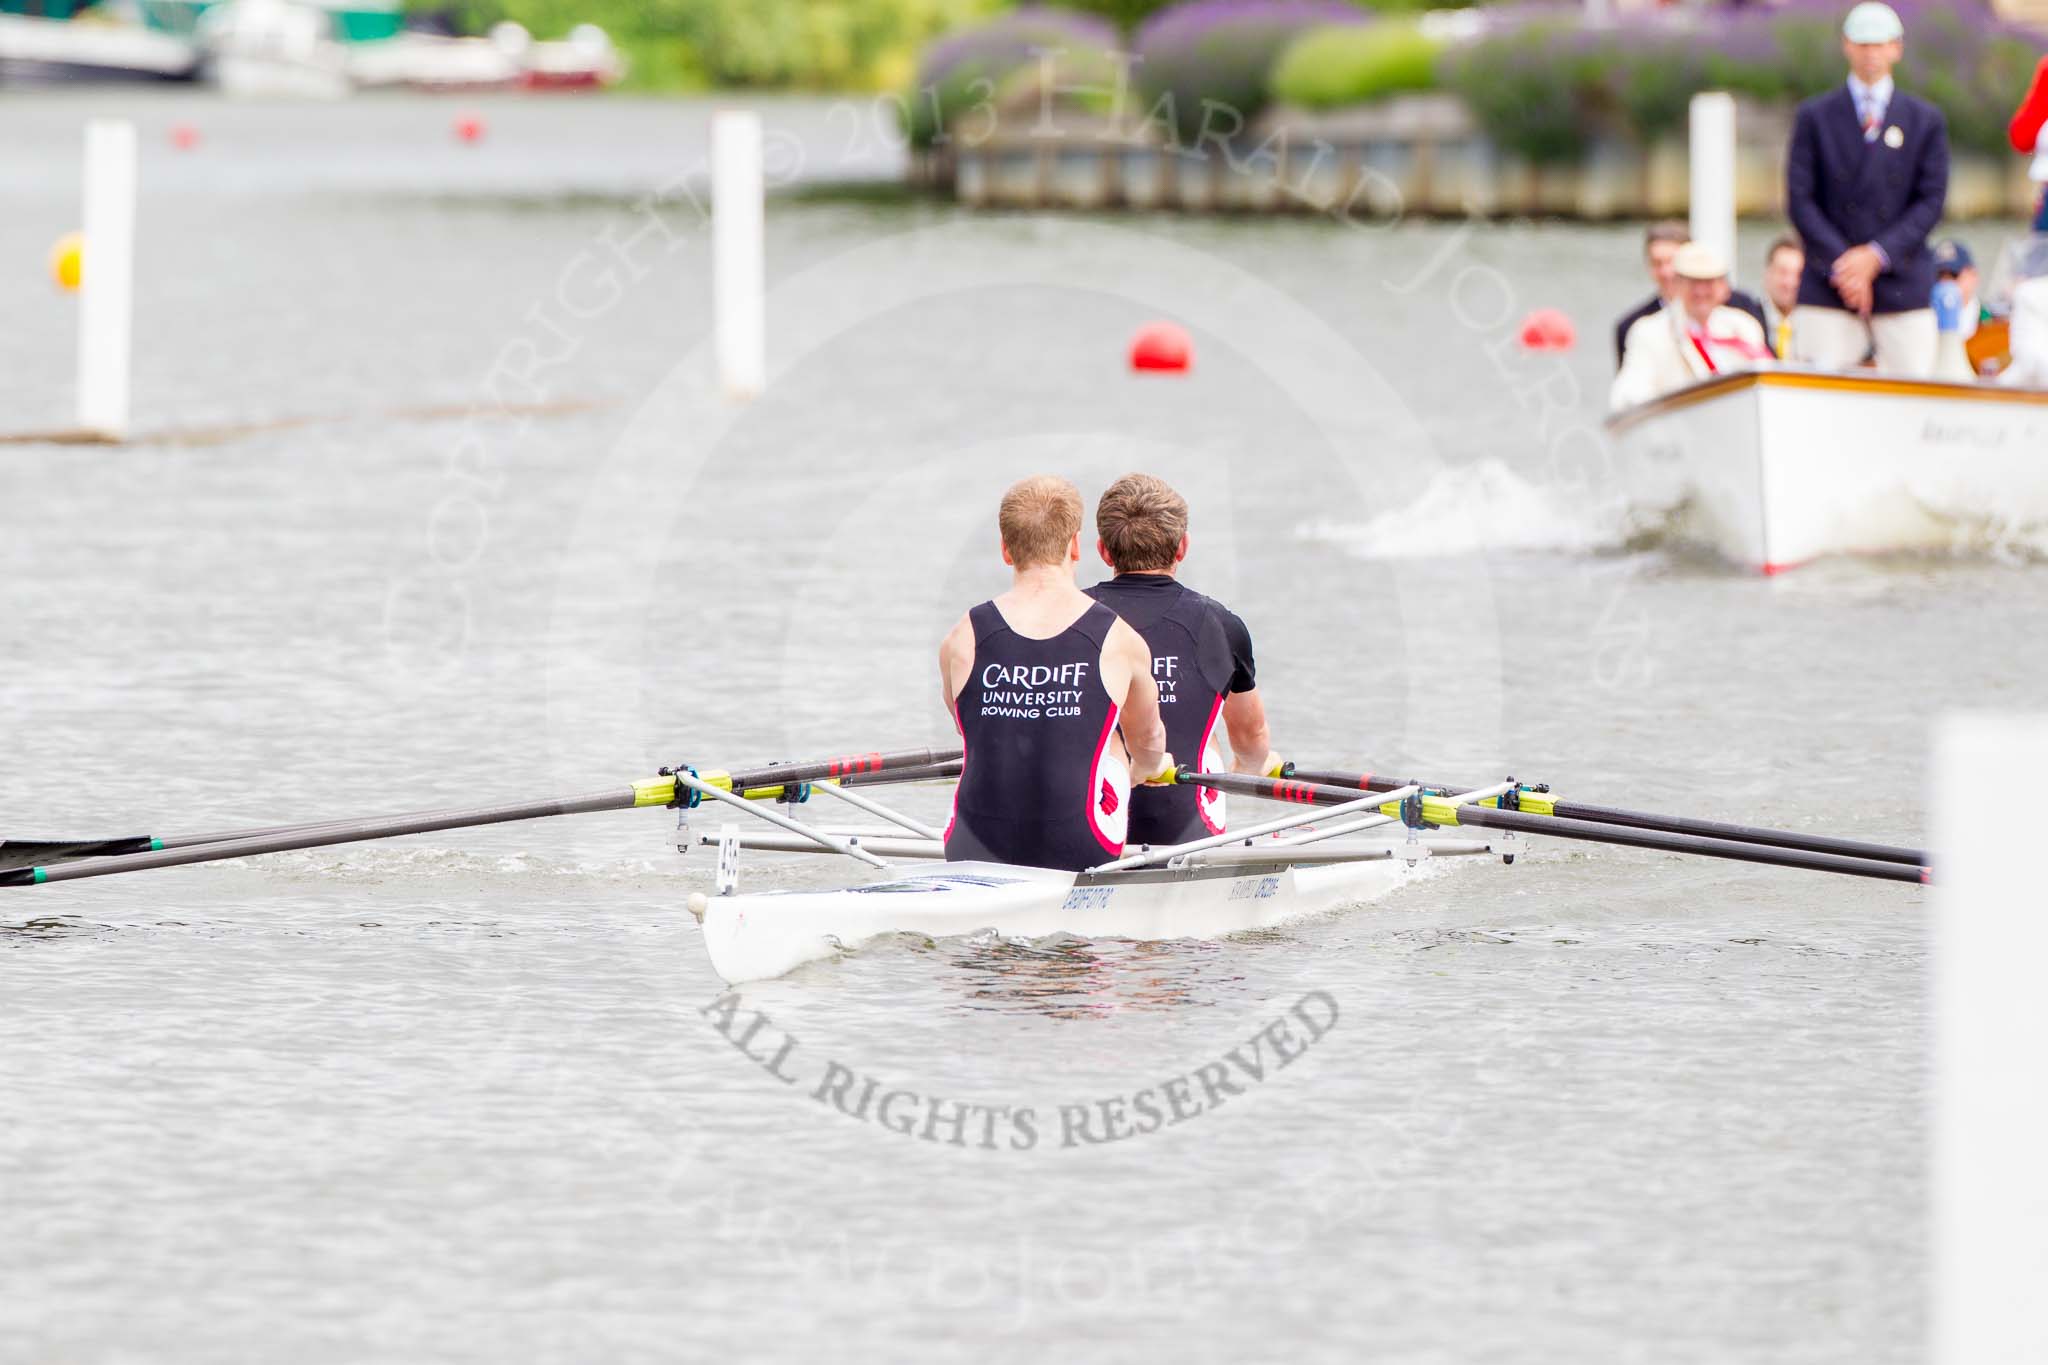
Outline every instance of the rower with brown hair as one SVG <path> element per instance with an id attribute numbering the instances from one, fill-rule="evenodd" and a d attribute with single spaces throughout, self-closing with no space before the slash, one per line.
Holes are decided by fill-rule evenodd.
<path id="1" fill-rule="evenodd" d="M 1002 500 L 998 521 L 1002 558 L 1014 570 L 1011 590 L 970 609 L 948 634 L 939 650 L 943 695 L 963 739 L 963 764 L 944 841 L 946 858 L 1079 871 L 1122 855 L 1133 781 L 1170 780 L 1173 770 L 1146 643 L 1112 611 L 1084 595 L 1074 581 L 1084 507 L 1073 484 L 1054 476 L 1035 476 L 1011 486 Z"/>
<path id="2" fill-rule="evenodd" d="M 1117 577 L 1089 589 L 1087 594 L 1117 611 L 1148 643 L 1169 747 L 1202 773 L 1220 771 L 1224 764 L 1215 743 L 1219 718 L 1230 739 L 1234 771 L 1266 775 L 1277 770 L 1263 701 L 1257 689 L 1250 634 L 1240 618 L 1219 603 L 1178 583 L 1175 573 L 1189 551 L 1188 504 L 1170 485 L 1151 475 L 1131 474 L 1116 481 L 1102 496 L 1097 509 L 1098 552 Z M 1133 844 L 1171 845 L 1224 831 L 1223 794 L 1214 788 L 1180 785 L 1134 792 L 1128 837 Z"/>

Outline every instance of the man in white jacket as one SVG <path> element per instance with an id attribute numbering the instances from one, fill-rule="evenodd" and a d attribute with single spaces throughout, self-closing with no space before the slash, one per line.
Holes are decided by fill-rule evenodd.
<path id="1" fill-rule="evenodd" d="M 1752 316 L 1721 303 L 1727 295 L 1728 266 L 1713 249 L 1693 241 L 1680 249 L 1674 265 L 1681 282 L 1676 296 L 1660 310 L 1633 323 L 1627 335 L 1624 363 L 1611 388 L 1610 405 L 1615 411 L 1647 402 L 1706 378 L 1771 364 L 1771 356 L 1762 329 Z"/>

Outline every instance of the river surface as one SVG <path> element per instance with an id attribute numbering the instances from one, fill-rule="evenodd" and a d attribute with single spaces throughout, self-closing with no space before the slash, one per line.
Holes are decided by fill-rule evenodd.
<path id="1" fill-rule="evenodd" d="M 77 219 L 77 134 L 90 112 L 133 113 L 143 150 L 133 445 L 0 445 L 0 836 L 157 834 L 537 797 L 622 784 L 678 760 L 707 765 L 948 742 L 932 653 L 961 609 L 1001 588 L 994 500 L 1024 472 L 1065 472 L 1089 495 L 1131 467 L 1173 478 L 1195 505 L 1188 577 L 1251 622 L 1279 748 L 1308 764 L 1542 780 L 1586 800 L 1905 841 L 1924 839 L 1930 722 L 1947 709 L 2039 706 L 2048 582 L 2037 545 L 1970 534 L 1954 556 L 1833 564 L 1752 580 L 1674 544 L 1598 444 L 1612 318 L 1642 293 L 1634 228 L 987 216 L 822 188 L 895 173 L 870 106 L 773 102 L 768 394 L 735 407 L 713 381 L 702 103 L 373 101 L 338 107 L 229 106 L 180 94 L 0 96 L 1 431 L 68 425 L 76 306 L 43 278 L 43 254 Z M 11 892 L 0 932 L 0 1359 L 19 1361 L 873 1359 L 1318 1359 L 1399 1362 L 1914 1362 L 1926 1320 L 1927 895 L 1917 889 L 1584 844 L 1454 866 L 1378 905 L 1219 945 L 891 943 L 740 991 L 732 1032 L 792 1042 L 789 1085 L 733 1045 L 685 898 L 711 871 L 660 810 L 588 816 Z M 1301 1006 L 1323 1031 L 1301 1057 L 1184 1121 L 1116 1142 L 1067 1141 L 1059 1109 L 1162 1092 Z M 954 1103 L 1034 1112 L 1028 1148 L 840 1112 L 813 1085 L 835 1067 L 905 1092 L 918 1122 Z M 1126 374 L 1128 337 L 1155 316 L 1190 326 L 1198 359 L 1183 379 Z M 1538 305 L 1567 309 L 1583 339 L 1565 356 L 1519 353 L 1514 323 Z M 825 885 L 850 874 L 828 862 L 754 855 L 744 885 Z M 463 146 L 449 122 L 474 108 L 488 132 Z"/>

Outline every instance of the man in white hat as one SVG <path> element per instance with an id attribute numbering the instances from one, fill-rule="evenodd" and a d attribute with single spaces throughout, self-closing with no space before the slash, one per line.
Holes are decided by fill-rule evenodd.
<path id="1" fill-rule="evenodd" d="M 1787 157 L 1787 207 L 1806 247 L 1806 261 L 1792 327 L 1793 361 L 1826 369 L 1850 369 L 1874 350 L 1879 370 L 1909 376 L 1929 376 L 1934 368 L 1939 333 L 1929 303 L 1935 279 L 1927 238 L 1943 214 L 1950 166 L 1945 121 L 1933 104 L 1895 89 L 1892 72 L 1902 55 L 1904 32 L 1897 14 L 1886 4 L 1868 0 L 1850 11 L 1843 27 L 1843 49 L 1851 72 L 1844 86 L 1800 104 Z"/>
<path id="2" fill-rule="evenodd" d="M 1692 241 L 1680 248 L 1673 263 L 1679 286 L 1673 298 L 1659 311 L 1633 323 L 1627 335 L 1623 367 L 1613 382 L 1609 403 L 1616 410 L 1647 402 L 1703 379 L 1772 363 L 1762 326 L 1750 314 L 1724 304 L 1728 266 L 1710 246 Z"/>

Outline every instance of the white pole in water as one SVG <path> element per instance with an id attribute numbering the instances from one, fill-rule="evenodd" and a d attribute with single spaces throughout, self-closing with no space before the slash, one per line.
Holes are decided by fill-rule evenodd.
<path id="1" fill-rule="evenodd" d="M 1723 92 L 1704 92 L 1693 96 L 1690 103 L 1690 230 L 1693 240 L 1714 249 L 1730 266 L 1732 282 L 1735 277 L 1736 215 L 1735 190 L 1736 168 L 1735 104 L 1732 96 Z"/>
<path id="2" fill-rule="evenodd" d="M 765 385 L 765 308 L 763 138 L 759 115 L 744 111 L 721 111 L 714 115 L 712 134 L 712 191 L 715 345 L 721 383 L 730 398 L 743 401 L 760 395 Z"/>
<path id="3" fill-rule="evenodd" d="M 2041 894 L 2039 852 L 2011 824 L 1989 813 L 2003 800 L 2024 800 L 2048 765 L 2048 717 L 2024 719 L 1973 716 L 1948 718 L 1937 731 L 1934 771 L 1933 1003 L 1933 1365 L 2033 1365 L 2048 1360 L 2048 1317 L 2038 1305 L 2048 1275 L 2048 1088 L 2042 1084 L 2041 1041 L 2048 1036 L 2048 996 L 2038 977 L 2048 954 L 2048 913 Z"/>
<path id="4" fill-rule="evenodd" d="M 79 428 L 117 441 L 126 437 L 129 416 L 136 180 L 136 130 L 127 120 L 93 119 L 86 126 L 80 290 L 77 413 Z"/>

